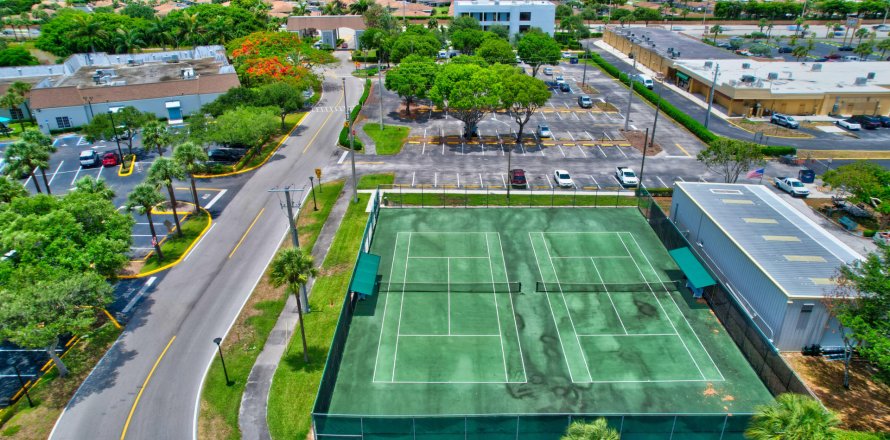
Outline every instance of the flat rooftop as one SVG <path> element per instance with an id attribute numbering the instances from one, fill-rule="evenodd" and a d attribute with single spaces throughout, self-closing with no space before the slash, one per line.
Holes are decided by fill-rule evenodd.
<path id="1" fill-rule="evenodd" d="M 890 62 L 760 62 L 746 59 L 720 60 L 713 60 L 710 67 L 705 67 L 706 59 L 676 60 L 675 68 L 694 77 L 698 80 L 712 82 L 714 66 L 719 65 L 718 86 L 728 86 L 740 89 L 765 89 L 775 94 L 870 93 L 890 93 Z M 749 81 L 742 81 L 743 77 L 748 77 Z"/>
<path id="2" fill-rule="evenodd" d="M 523 0 L 505 0 L 501 1 L 487 0 L 459 0 L 453 3 L 460 6 L 506 6 L 508 7 L 530 5 L 543 6 L 547 5 L 554 6 L 552 2 L 541 0 L 531 0 L 527 1 Z"/>
<path id="3" fill-rule="evenodd" d="M 706 44 L 697 39 L 690 37 L 679 32 L 664 29 L 632 27 L 627 28 L 613 27 L 609 29 L 616 34 L 624 37 L 633 43 L 655 52 L 667 59 L 672 58 L 669 49 L 673 49 L 677 59 L 691 58 L 698 59 L 732 60 L 744 58 L 729 51 Z"/>
<path id="4" fill-rule="evenodd" d="M 841 265 L 863 258 L 831 234 L 785 202 L 765 185 L 754 185 L 678 182 L 674 185 L 688 196 L 725 234 L 763 272 L 789 297 L 824 297 L 833 284 L 830 279 Z"/>
<path id="5" fill-rule="evenodd" d="M 80 87 L 95 86 L 96 83 L 93 78 L 97 71 L 107 72 L 113 71 L 110 81 L 116 82 L 121 81 L 128 85 L 164 82 L 176 79 L 182 79 L 182 69 L 192 68 L 196 76 L 218 74 L 222 65 L 212 58 L 204 58 L 195 60 L 181 60 L 177 62 L 147 62 L 141 65 L 115 64 L 83 66 L 71 75 L 64 77 L 53 85 L 59 87 L 76 86 Z"/>

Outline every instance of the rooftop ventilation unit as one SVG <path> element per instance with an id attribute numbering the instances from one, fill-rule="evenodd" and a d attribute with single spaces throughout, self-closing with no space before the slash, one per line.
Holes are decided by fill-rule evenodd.
<path id="1" fill-rule="evenodd" d="M 182 79 L 194 79 L 196 76 L 193 68 L 191 67 L 187 67 L 189 68 L 184 68 L 180 69 L 180 72 Z"/>
<path id="2" fill-rule="evenodd" d="M 742 65 L 742 69 L 749 69 L 751 68 L 751 64 L 749 63 L 743 63 Z"/>
<path id="3" fill-rule="evenodd" d="M 742 82 L 747 83 L 751 83 L 755 82 L 756 78 L 754 75 L 742 75 L 741 80 Z"/>
<path id="4" fill-rule="evenodd" d="M 867 77 L 868 80 L 874 80 L 876 75 L 875 72 L 868 72 Z"/>
<path id="5" fill-rule="evenodd" d="M 780 75 L 776 72 L 769 72 L 768 75 L 767 79 L 770 80 L 777 80 L 779 76 Z"/>
<path id="6" fill-rule="evenodd" d="M 855 80 L 854 84 L 857 86 L 863 86 L 867 84 L 867 78 L 865 77 L 857 77 Z"/>
<path id="7" fill-rule="evenodd" d="M 822 64 L 820 63 L 815 63 L 814 65 L 813 63 L 811 70 L 815 72 L 821 72 L 822 70 Z"/>
<path id="8" fill-rule="evenodd" d="M 706 61 L 704 64 L 704 68 L 707 69 L 711 69 L 713 66 L 713 62 L 711 61 Z"/>

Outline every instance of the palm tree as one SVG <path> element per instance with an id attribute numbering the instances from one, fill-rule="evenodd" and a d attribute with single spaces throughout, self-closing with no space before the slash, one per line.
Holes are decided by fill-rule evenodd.
<path id="1" fill-rule="evenodd" d="M 183 168 L 176 162 L 168 158 L 161 157 L 155 161 L 149 169 L 147 176 L 147 180 L 158 187 L 163 186 L 167 188 L 170 202 L 175 222 L 177 235 L 182 236 L 181 227 L 176 207 L 177 203 L 174 191 L 173 182 L 177 179 L 182 179 L 186 176 Z"/>
<path id="2" fill-rule="evenodd" d="M 135 51 L 140 51 L 146 44 L 139 29 L 134 28 L 128 29 L 118 28 L 115 33 L 114 42 L 114 48 L 117 53 L 131 53 Z"/>
<path id="3" fill-rule="evenodd" d="M 163 197 L 155 186 L 147 182 L 137 184 L 129 194 L 126 209 L 130 212 L 136 210 L 139 214 L 143 214 L 147 216 L 149 226 L 152 238 L 152 242 L 159 260 L 163 260 L 163 256 L 152 219 L 152 209 L 158 204 L 164 201 Z"/>
<path id="4" fill-rule="evenodd" d="M 85 39 L 90 53 L 96 53 L 96 43 L 106 41 L 109 37 L 108 33 L 103 29 L 101 23 L 95 19 L 94 14 L 86 14 L 84 15 L 78 15 L 74 16 L 74 21 L 75 25 L 69 36 L 71 39 L 81 38 Z M 91 59 L 89 64 L 92 64 Z"/>
<path id="5" fill-rule="evenodd" d="M 859 39 L 858 43 L 861 44 L 863 39 L 869 35 L 870 33 L 868 29 L 864 28 L 860 28 L 855 32 L 854 37 L 856 37 Z"/>
<path id="6" fill-rule="evenodd" d="M 187 11 L 182 14 L 182 25 L 179 30 L 180 40 L 176 42 L 178 48 L 178 42 L 181 41 L 191 45 L 197 45 L 196 40 L 200 30 L 198 19 L 198 13 L 191 14 Z"/>
<path id="7" fill-rule="evenodd" d="M 350 14 L 357 15 L 361 15 L 368 10 L 371 5 L 375 3 L 374 0 L 358 0 L 353 3 L 349 5 L 348 10 Z"/>
<path id="8" fill-rule="evenodd" d="M 302 288 L 304 297 L 306 296 L 305 289 L 310 277 L 318 276 L 318 269 L 314 267 L 313 257 L 305 252 L 300 248 L 287 248 L 279 251 L 270 265 L 271 269 L 269 276 L 270 283 L 275 287 L 286 286 L 286 291 L 295 295 L 297 302 L 303 349 L 304 362 L 309 363 L 308 351 L 303 320 L 303 306 L 298 292 Z"/>
<path id="9" fill-rule="evenodd" d="M 153 43 L 160 45 L 165 52 L 166 50 L 166 45 L 173 40 L 173 35 L 171 34 L 168 22 L 156 16 L 149 24 L 146 33 Z"/>
<path id="10" fill-rule="evenodd" d="M 866 60 L 873 51 L 873 43 L 869 41 L 870 42 L 861 43 L 857 45 L 853 52 L 860 56 L 860 60 Z"/>
<path id="11" fill-rule="evenodd" d="M 306 2 L 301 2 L 294 6 L 292 10 L 292 15 L 297 16 L 304 16 L 312 14 Z"/>
<path id="12" fill-rule="evenodd" d="M 800 46 L 795 46 L 792 51 L 792 56 L 793 54 L 796 58 L 799 62 L 801 58 L 805 57 L 809 54 L 809 50 L 807 46 L 803 45 L 798 45 Z"/>
<path id="13" fill-rule="evenodd" d="M 836 432 L 833 428 L 840 422 L 836 416 L 827 410 L 817 401 L 807 396 L 790 393 L 786 393 L 778 396 L 775 402 L 758 408 L 745 433 L 746 437 L 753 440 L 764 440 L 787 439 L 828 440 L 836 438 Z"/>
<path id="14" fill-rule="evenodd" d="M 719 35 L 719 34 L 723 32 L 723 27 L 718 24 L 719 25 L 715 25 L 710 28 L 710 34 L 711 32 L 714 36 L 715 41 Z"/>
<path id="15" fill-rule="evenodd" d="M 27 113 L 29 121 L 30 119 L 31 121 L 33 116 L 30 110 L 28 102 L 31 89 L 32 89 L 32 85 L 29 83 L 21 81 L 16 81 L 10 85 L 8 91 L 11 92 L 20 97 Z"/>
<path id="16" fill-rule="evenodd" d="M 887 50 L 890 50 L 890 38 L 886 39 L 884 39 L 877 43 L 877 49 L 881 50 L 881 58 L 885 60 L 885 55 Z"/>
<path id="17" fill-rule="evenodd" d="M 26 30 L 25 36 L 22 39 L 26 39 L 30 37 L 30 26 L 32 22 L 32 19 L 29 13 L 26 11 L 20 14 L 20 20 L 21 24 L 25 26 Z"/>
<path id="18" fill-rule="evenodd" d="M 11 114 L 14 114 L 12 110 L 17 109 L 26 101 L 22 96 L 18 95 L 10 89 L 8 89 L 6 94 L 0 97 L 0 107 L 3 107 L 9 109 Z M 24 123 L 24 118 L 18 120 L 23 132 L 25 130 Z"/>
<path id="19" fill-rule="evenodd" d="M 569 426 L 565 435 L 561 437 L 561 440 L 620 440 L 620 434 L 614 429 L 608 426 L 606 419 L 601 417 L 597 419 L 592 423 L 587 423 L 580 421 L 575 421 Z"/>
<path id="20" fill-rule="evenodd" d="M 194 173 L 200 169 L 201 163 L 208 160 L 208 156 L 204 149 L 197 145 L 191 142 L 186 142 L 174 148 L 173 156 L 173 160 L 177 162 L 185 171 L 190 181 L 192 196 L 196 211 L 200 208 L 196 187 Z"/>
<path id="21" fill-rule="evenodd" d="M 344 4 L 339 0 L 334 0 L 325 4 L 322 11 L 322 15 L 343 15 L 344 9 Z"/>
<path id="22" fill-rule="evenodd" d="M 763 32 L 763 28 L 767 26 L 768 22 L 767 19 L 763 18 L 761 18 L 758 22 L 759 31 L 762 33 Z"/>
<path id="23" fill-rule="evenodd" d="M 85 176 L 76 181 L 74 191 L 82 193 L 99 195 L 107 200 L 112 200 L 115 196 L 115 191 L 109 187 L 106 180 L 102 178 L 95 179 L 91 176 Z"/>
<path id="24" fill-rule="evenodd" d="M 34 171 L 38 168 L 42 169 L 48 165 L 48 155 L 44 155 L 38 147 L 27 142 L 22 141 L 18 141 L 6 148 L 6 153 L 5 157 L 7 164 L 5 171 L 6 175 L 16 178 L 20 176 L 29 175 L 37 192 L 42 193 L 41 187 L 38 182 Z M 47 184 L 47 191 L 49 194 L 49 189 Z"/>
<path id="25" fill-rule="evenodd" d="M 152 149 L 156 149 L 159 156 L 163 156 L 163 152 L 166 146 L 170 145 L 172 138 L 165 125 L 159 121 L 150 121 L 142 128 L 143 148 L 146 152 L 150 152 Z"/>

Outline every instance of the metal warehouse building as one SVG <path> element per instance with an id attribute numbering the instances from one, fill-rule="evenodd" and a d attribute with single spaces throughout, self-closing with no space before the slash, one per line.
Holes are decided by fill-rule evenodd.
<path id="1" fill-rule="evenodd" d="M 796 351 L 809 344 L 838 345 L 842 343 L 837 322 L 829 316 L 822 300 L 834 287 L 831 280 L 839 266 L 863 258 L 853 250 L 789 205 L 764 185 L 750 185 L 676 182 L 669 217 L 693 245 L 694 249 L 749 313 L 754 322 L 779 350 Z"/>

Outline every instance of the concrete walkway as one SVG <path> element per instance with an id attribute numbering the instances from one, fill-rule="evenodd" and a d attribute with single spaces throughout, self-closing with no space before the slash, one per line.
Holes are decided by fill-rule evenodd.
<path id="1" fill-rule="evenodd" d="M 249 374 L 239 410 L 239 425 L 243 440 L 267 440 L 271 439 L 267 421 L 267 403 L 273 377 L 280 360 L 286 349 L 289 341 L 294 332 L 298 321 L 297 304 L 293 295 L 289 295 L 284 308 Z M 312 252 L 317 266 L 323 262 L 349 205 L 350 197 L 341 193 L 319 235 Z M 310 293 L 314 283 L 313 278 L 306 287 Z"/>

